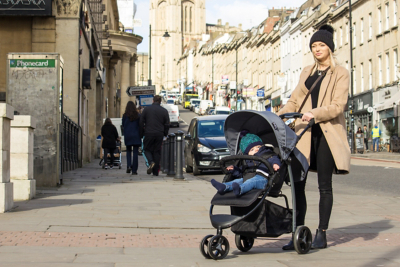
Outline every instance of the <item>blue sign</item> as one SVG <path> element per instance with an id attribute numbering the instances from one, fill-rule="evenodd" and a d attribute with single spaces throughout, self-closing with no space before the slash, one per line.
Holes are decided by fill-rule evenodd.
<path id="1" fill-rule="evenodd" d="M 264 97 L 265 96 L 264 91 L 264 89 L 258 89 L 257 92 L 257 97 Z"/>
<path id="2" fill-rule="evenodd" d="M 152 105 L 153 101 L 153 99 L 154 95 L 141 95 L 136 97 L 139 99 L 139 105 L 142 106 L 148 106 Z"/>

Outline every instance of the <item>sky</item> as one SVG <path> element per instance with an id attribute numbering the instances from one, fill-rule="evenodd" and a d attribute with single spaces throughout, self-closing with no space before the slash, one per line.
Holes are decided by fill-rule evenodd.
<path id="1" fill-rule="evenodd" d="M 280 0 L 278 6 L 274 0 L 206 0 L 206 23 L 217 24 L 218 19 L 221 19 L 224 26 L 227 21 L 230 26 L 238 26 L 241 22 L 242 26 L 242 30 L 246 30 L 257 25 L 267 18 L 268 14 L 268 9 L 285 7 L 289 9 L 298 7 L 303 4 L 306 0 Z M 134 0 L 137 6 L 137 11 L 135 19 L 142 19 L 142 26 L 134 29 L 134 33 L 143 37 L 142 43 L 138 45 L 138 52 L 148 52 L 149 42 L 148 44 L 149 28 L 149 0 Z"/>

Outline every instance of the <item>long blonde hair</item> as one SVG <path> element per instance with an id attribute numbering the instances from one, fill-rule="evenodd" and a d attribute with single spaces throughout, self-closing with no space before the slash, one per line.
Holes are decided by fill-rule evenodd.
<path id="1" fill-rule="evenodd" d="M 330 50 L 332 49 L 328 48 L 329 52 L 330 65 L 330 69 L 333 71 L 338 63 L 335 54 Z M 315 57 L 313 53 L 312 52 L 315 63 L 315 64 L 312 70 L 311 75 L 313 75 L 318 69 L 320 65 L 320 61 Z"/>

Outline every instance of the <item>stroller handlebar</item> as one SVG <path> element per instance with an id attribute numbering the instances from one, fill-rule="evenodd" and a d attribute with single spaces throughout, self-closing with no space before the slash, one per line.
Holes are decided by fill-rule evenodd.
<path id="1" fill-rule="evenodd" d="M 235 160 L 233 161 L 240 160 L 249 160 L 258 161 L 264 164 L 269 170 L 272 175 L 275 172 L 273 168 L 269 162 L 265 159 L 257 156 L 241 155 L 232 155 L 234 156 L 229 156 L 225 157 L 220 160 L 220 165 L 222 170 L 224 174 L 228 174 L 230 172 L 225 168 L 225 162 Z"/>
<path id="2" fill-rule="evenodd" d="M 292 113 L 287 113 L 279 115 L 280 118 L 283 119 L 301 118 L 302 118 L 303 114 L 302 113 L 294 112 L 290 112 Z"/>

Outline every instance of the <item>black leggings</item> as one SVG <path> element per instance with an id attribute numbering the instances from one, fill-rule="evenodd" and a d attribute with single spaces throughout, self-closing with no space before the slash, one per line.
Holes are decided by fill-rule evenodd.
<path id="1" fill-rule="evenodd" d="M 335 163 L 331 151 L 323 134 L 321 135 L 312 137 L 311 151 L 310 168 L 317 169 L 318 181 L 318 185 L 320 194 L 319 211 L 319 229 L 328 229 L 333 203 L 332 184 L 332 175 L 335 167 Z M 298 213 L 297 218 L 297 225 L 304 225 L 307 206 L 305 191 L 306 179 L 303 181 L 295 183 L 296 204 Z"/>

